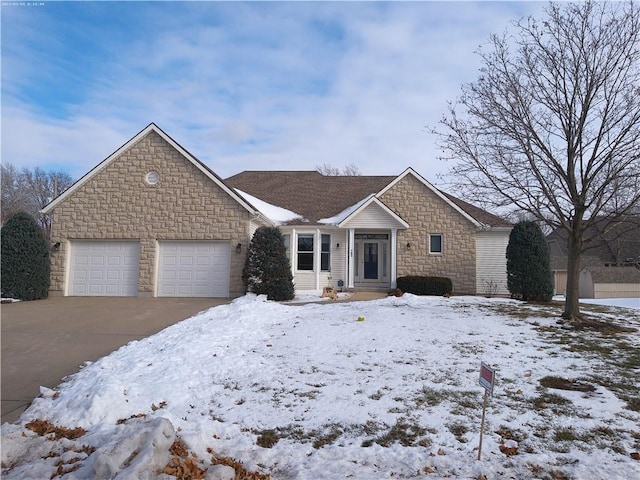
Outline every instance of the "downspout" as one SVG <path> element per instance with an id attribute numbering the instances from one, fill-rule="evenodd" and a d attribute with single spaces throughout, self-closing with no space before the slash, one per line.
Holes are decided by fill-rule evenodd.
<path id="1" fill-rule="evenodd" d="M 294 259 L 297 259 L 297 243 L 296 230 L 294 227 L 291 232 L 290 243 L 290 256 L 291 254 L 290 262 L 290 266 L 292 275 L 294 279 L 294 287 L 295 285 L 295 272 Z M 293 248 L 295 244 L 295 249 Z"/>
<path id="2" fill-rule="evenodd" d="M 320 229 L 316 229 L 314 243 L 314 259 L 315 281 L 315 290 L 320 290 L 320 280 L 321 258 L 321 238 Z"/>
<path id="3" fill-rule="evenodd" d="M 390 281 L 390 285 L 391 289 L 396 288 L 397 270 L 397 229 L 393 228 L 395 229 L 391 229 L 391 252 L 390 259 L 391 265 L 390 272 L 391 276 Z"/>

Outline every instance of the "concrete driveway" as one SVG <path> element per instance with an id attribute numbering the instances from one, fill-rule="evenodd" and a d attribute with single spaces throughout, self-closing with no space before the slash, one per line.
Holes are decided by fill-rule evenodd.
<path id="1" fill-rule="evenodd" d="M 97 360 L 133 340 L 144 338 L 210 307 L 226 303 L 227 299 L 198 298 L 126 298 L 91 297 L 53 297 L 45 300 L 4 304 L 0 306 L 1 327 L 1 422 L 14 422 L 40 392 L 39 386 L 53 388 L 59 384 L 64 377 L 75 373 L 84 362 Z"/>

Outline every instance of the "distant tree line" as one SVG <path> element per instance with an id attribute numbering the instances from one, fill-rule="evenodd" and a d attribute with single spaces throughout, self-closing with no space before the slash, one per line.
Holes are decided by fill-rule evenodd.
<path id="1" fill-rule="evenodd" d="M 355 164 L 351 163 L 345 166 L 342 170 L 327 163 L 316 166 L 316 170 L 320 173 L 325 176 L 360 176 L 361 174 L 360 170 Z"/>
<path id="2" fill-rule="evenodd" d="M 32 169 L 26 167 L 19 169 L 10 163 L 2 163 L 1 168 L 1 219 L 3 225 L 14 214 L 18 212 L 25 212 L 32 216 L 43 230 L 46 238 L 50 239 L 51 221 L 49 216 L 41 214 L 40 210 L 55 198 L 69 188 L 74 182 L 73 178 L 67 173 L 61 171 L 45 170 L 39 167 Z"/>

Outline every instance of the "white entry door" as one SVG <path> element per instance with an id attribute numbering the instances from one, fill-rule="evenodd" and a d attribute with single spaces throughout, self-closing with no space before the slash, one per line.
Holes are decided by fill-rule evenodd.
<path id="1" fill-rule="evenodd" d="M 127 241 L 99 240 L 79 240 L 71 242 L 69 287 L 68 294 L 72 296 L 138 296 L 138 286 L 140 246 L 139 242 Z"/>
<path id="2" fill-rule="evenodd" d="M 229 242 L 185 241 L 166 241 L 159 244 L 159 263 L 157 295 L 175 297 L 229 297 L 230 248 Z"/>

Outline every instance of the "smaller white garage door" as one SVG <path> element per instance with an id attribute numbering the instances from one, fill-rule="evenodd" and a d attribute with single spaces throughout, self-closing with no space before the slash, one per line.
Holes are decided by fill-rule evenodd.
<path id="1" fill-rule="evenodd" d="M 159 249 L 158 296 L 193 297 L 229 297 L 230 247 L 229 242 L 179 241 L 160 242 Z"/>
<path id="2" fill-rule="evenodd" d="M 140 250 L 139 242 L 123 241 L 73 241 L 71 245 L 69 295 L 76 296 L 137 296 L 138 292 L 139 262 Z"/>

